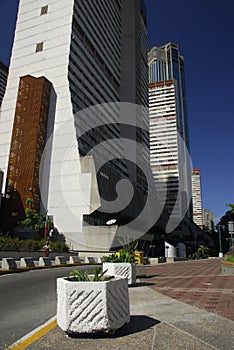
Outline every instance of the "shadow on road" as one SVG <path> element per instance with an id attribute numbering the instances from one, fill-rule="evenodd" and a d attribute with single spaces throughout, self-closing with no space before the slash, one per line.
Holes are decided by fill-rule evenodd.
<path id="1" fill-rule="evenodd" d="M 160 323 L 161 322 L 157 320 L 147 316 L 141 315 L 135 315 L 130 317 L 130 323 L 126 324 L 121 328 L 114 333 L 115 334 L 106 333 L 84 334 L 69 334 L 68 336 L 71 338 L 94 339 L 111 338 L 117 338 L 126 336 L 132 334 L 142 332 Z"/>

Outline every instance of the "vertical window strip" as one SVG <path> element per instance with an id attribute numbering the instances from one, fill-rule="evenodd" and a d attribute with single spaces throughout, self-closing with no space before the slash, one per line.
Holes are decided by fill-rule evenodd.
<path id="1" fill-rule="evenodd" d="M 36 46 L 36 52 L 44 51 L 43 50 L 43 44 L 45 43 L 41 42 L 39 43 L 37 43 Z"/>
<path id="2" fill-rule="evenodd" d="M 44 15 L 48 13 L 48 5 L 41 7 L 41 15 Z"/>

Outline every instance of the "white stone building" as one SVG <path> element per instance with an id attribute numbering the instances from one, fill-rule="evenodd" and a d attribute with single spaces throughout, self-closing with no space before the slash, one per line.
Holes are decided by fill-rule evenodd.
<path id="1" fill-rule="evenodd" d="M 87 157 L 89 150 L 95 147 L 97 141 L 115 137 L 119 139 L 123 132 L 128 136 L 130 132 L 120 130 L 118 123 L 118 106 L 113 113 L 108 106 L 100 115 L 95 109 L 88 113 L 89 118 L 85 126 L 87 132 L 83 134 L 74 116 L 85 108 L 109 102 L 126 102 L 142 104 L 147 107 L 147 32 L 144 2 L 139 0 L 111 0 L 107 1 L 85 0 L 20 0 L 6 93 L 1 107 L 0 124 L 0 166 L 4 173 L 4 185 L 9 184 L 18 190 L 23 182 L 24 188 L 24 196 L 39 198 L 39 181 L 42 199 L 39 204 L 41 212 L 53 216 L 55 225 L 65 236 L 71 248 L 87 250 L 108 250 L 112 244 L 119 225 L 109 227 L 104 224 L 109 217 L 108 213 L 97 211 L 102 205 L 102 191 L 108 196 L 114 192 L 112 188 L 119 179 L 124 177 L 134 181 L 141 197 L 145 189 L 144 180 L 137 168 L 119 159 L 111 161 L 96 175 L 97 162 L 108 158 L 112 152 L 107 146 L 95 157 L 95 151 Z M 39 132 L 43 129 L 47 130 L 44 137 L 40 136 L 34 150 L 30 147 L 30 140 L 26 141 L 30 130 L 22 126 L 26 117 L 25 109 L 29 118 L 35 109 L 40 122 L 42 114 L 48 125 L 40 123 Z M 135 152 L 135 160 L 148 159 L 147 149 L 148 139 L 144 132 L 139 136 L 135 129 L 133 139 L 141 145 Z M 31 170 L 36 172 L 36 180 L 29 177 L 25 186 L 27 175 L 26 169 L 33 154 L 36 159 Z M 136 125 L 148 127 L 148 116 L 135 116 Z M 98 126 L 114 122 L 117 124 L 99 130 Z M 125 215 L 117 212 L 117 222 L 123 220 Z M 119 158 L 122 158 L 122 146 L 117 143 Z M 37 90 L 40 81 L 42 85 L 40 92 L 41 101 Z M 30 104 L 30 93 L 34 96 Z M 41 165 L 39 177 L 39 162 Z M 46 146 L 43 152 L 44 142 Z"/>
<path id="2" fill-rule="evenodd" d="M 202 199 L 201 180 L 200 169 L 193 169 L 192 178 L 192 189 L 193 209 L 193 219 L 196 224 L 202 229 L 203 229 L 203 216 Z"/>

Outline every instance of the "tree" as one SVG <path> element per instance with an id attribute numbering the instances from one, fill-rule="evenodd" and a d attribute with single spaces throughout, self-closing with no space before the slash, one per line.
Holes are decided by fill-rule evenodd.
<path id="1" fill-rule="evenodd" d="M 231 208 L 231 213 L 233 213 L 234 215 L 234 204 L 230 203 L 231 204 L 227 204 L 225 205 Z"/>
<path id="2" fill-rule="evenodd" d="M 228 223 L 229 221 L 233 221 L 234 223 L 234 204 L 230 204 L 225 204 L 231 209 L 227 211 L 224 216 L 222 216 L 218 225 L 222 227 L 222 243 L 224 251 L 225 252 L 227 252 L 229 248 L 230 242 L 230 235 L 228 231 Z"/>
<path id="3" fill-rule="evenodd" d="M 41 215 L 34 210 L 36 209 L 32 209 L 32 205 L 34 202 L 34 200 L 30 198 L 27 198 L 26 203 L 28 206 L 25 210 L 25 219 L 21 221 L 20 220 L 20 224 L 24 226 L 24 227 L 28 227 L 33 230 L 38 232 L 44 235 L 45 225 L 46 219 L 46 215 Z M 53 228 L 53 222 L 47 217 L 48 222 L 49 230 Z"/>
<path id="4" fill-rule="evenodd" d="M 225 215 L 221 217 L 219 224 L 220 225 L 225 225 L 225 228 L 228 224 L 228 221 L 234 221 L 234 204 L 226 204 L 230 209 L 231 210 L 226 211 Z"/>

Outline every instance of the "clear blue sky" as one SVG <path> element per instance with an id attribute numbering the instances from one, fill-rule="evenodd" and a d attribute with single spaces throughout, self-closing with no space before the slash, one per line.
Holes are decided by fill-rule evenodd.
<path id="1" fill-rule="evenodd" d="M 234 97 L 234 0 L 145 0 L 148 12 L 149 47 L 162 45 L 169 41 L 179 44 L 180 52 L 185 58 L 187 97 L 190 131 L 191 156 L 193 167 L 201 169 L 203 200 L 203 206 L 213 211 L 216 217 L 222 216 L 229 209 L 224 205 L 234 201 Z M 12 45 L 18 0 L 0 0 L 0 60 L 8 64 Z"/>

